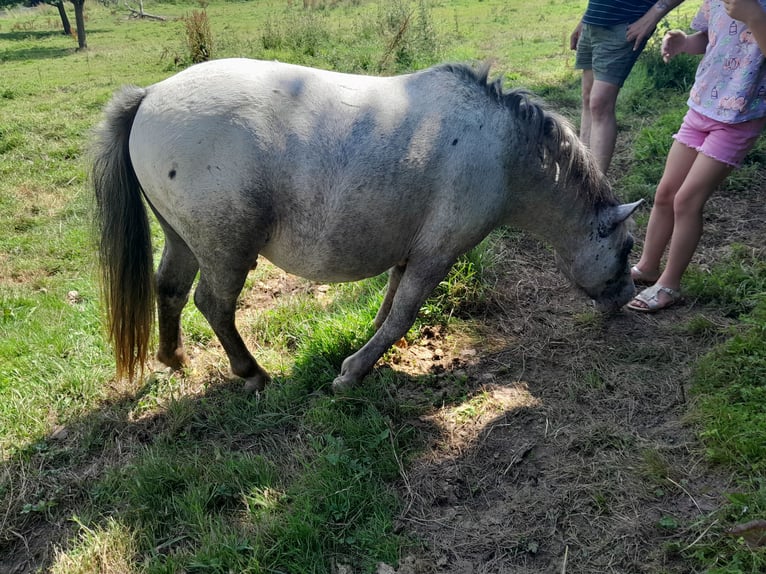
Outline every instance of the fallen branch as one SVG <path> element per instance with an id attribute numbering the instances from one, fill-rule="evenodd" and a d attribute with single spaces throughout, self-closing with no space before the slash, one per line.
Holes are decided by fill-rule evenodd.
<path id="1" fill-rule="evenodd" d="M 166 21 L 166 18 L 162 16 L 159 16 L 146 13 L 143 9 L 143 4 L 142 0 L 139 0 L 139 9 L 137 10 L 130 6 L 126 0 L 125 6 L 131 14 L 131 18 L 144 18 L 162 21 Z"/>

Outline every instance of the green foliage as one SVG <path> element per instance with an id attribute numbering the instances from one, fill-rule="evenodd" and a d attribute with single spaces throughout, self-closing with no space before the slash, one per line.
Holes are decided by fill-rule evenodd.
<path id="1" fill-rule="evenodd" d="M 186 33 L 186 44 L 191 64 L 200 63 L 211 59 L 213 52 L 213 38 L 207 13 L 205 10 L 198 11 L 194 9 L 191 14 L 184 17 L 184 21 Z"/>
<path id="2" fill-rule="evenodd" d="M 693 528 L 700 531 L 700 540 L 689 547 L 675 549 L 686 556 L 704 572 L 714 574 L 757 574 L 766 571 L 766 548 L 751 546 L 745 537 L 731 534 L 731 529 L 738 525 L 743 525 L 753 520 L 762 519 L 766 514 L 766 483 L 762 477 L 744 483 L 738 492 L 727 494 L 727 503 L 720 509 L 696 523 Z"/>
<path id="3" fill-rule="evenodd" d="M 380 4 L 378 16 L 379 31 L 386 43 L 386 49 L 378 67 L 381 71 L 393 68 L 393 72 L 423 67 L 437 61 L 440 50 L 440 44 L 430 10 L 424 0 L 418 0 L 417 5 L 413 7 L 413 2 L 406 0 L 394 0 Z"/>
<path id="4" fill-rule="evenodd" d="M 477 309 L 484 301 L 489 287 L 484 274 L 485 269 L 491 265 L 491 241 L 485 241 L 467 253 L 461 256 L 451 269 L 446 278 L 442 280 L 423 306 L 420 314 L 428 321 L 440 320 L 440 318 L 448 319 L 453 316 L 466 316 L 473 310 Z"/>
<path id="5" fill-rule="evenodd" d="M 518 3 L 500 2 L 488 13 L 484 2 L 238 2 L 193 3 L 170 0 L 155 2 L 150 9 L 169 18 L 163 23 L 117 17 L 118 5 L 87 4 L 91 50 L 78 53 L 71 38 L 62 36 L 56 10 L 13 11 L 0 20 L 0 118 L 0 436 L 0 500 L 5 531 L 28 536 L 69 523 L 75 535 L 57 529 L 65 545 L 51 572 L 330 572 L 333 562 L 372 572 L 376 561 L 395 562 L 410 542 L 394 531 L 393 519 L 401 509 L 393 487 L 421 443 L 410 422 L 424 407 L 410 402 L 396 403 L 388 393 L 399 375 L 382 368 L 342 399 L 324 394 L 344 357 L 368 337 L 385 278 L 347 287 L 331 287 L 329 302 L 300 296 L 248 317 L 242 329 L 275 379 L 262 396 L 242 396 L 239 384 L 220 375 L 227 367 L 208 324 L 191 304 L 183 313 L 187 340 L 194 354 L 194 368 L 182 376 L 159 371 L 136 385 L 110 379 L 112 361 L 103 339 L 90 235 L 86 153 L 90 131 L 113 90 L 123 83 L 151 84 L 188 63 L 211 57 L 245 56 L 302 63 L 349 72 L 390 73 L 411 71 L 441 60 L 498 60 L 495 69 L 511 84 L 525 83 L 573 118 L 579 113 L 579 87 L 565 39 L 582 7 L 577 2 L 549 2 L 536 7 L 534 23 Z M 693 418 L 711 460 L 743 475 L 764 473 L 758 422 L 763 420 L 763 265 L 753 253 L 735 248 L 729 268 L 690 272 L 687 292 L 743 318 L 735 338 L 703 361 L 695 375 L 698 412 Z M 642 125 L 628 171 L 617 187 L 651 198 L 672 132 L 680 123 L 688 68 L 668 74 L 647 53 L 621 99 L 621 129 L 632 133 Z M 479 309 L 491 288 L 492 244 L 484 244 L 462 258 L 423 308 L 423 322 L 442 323 Z M 764 558 L 735 538 L 720 536 L 715 542 L 705 538 L 683 553 L 722 572 L 763 572 Z M 764 484 L 743 479 L 726 508 L 697 525 L 701 533 L 716 520 L 727 526 L 765 513 Z M 728 185 L 745 190 L 759 180 L 766 149 L 759 144 Z M 434 392 L 434 404 L 465 399 L 468 385 L 459 377 L 447 391 Z M 622 436 L 604 435 L 582 446 L 589 449 L 624 448 Z M 646 462 L 651 481 L 666 476 L 668 462 L 657 457 Z M 585 370 L 581 385 L 597 389 L 606 387 L 599 370 Z M 658 516 L 658 528 L 673 531 L 683 527 L 676 517 Z M 687 333 L 702 336 L 714 327 L 700 320 L 687 325 Z M 457 415 L 469 419 L 481 406 L 469 400 Z M 423 376 L 424 395 L 444 382 Z M 598 492 L 593 502 L 608 509 L 609 496 Z M 199 16 L 194 22 L 183 14 L 195 7 Z"/>
<path id="6" fill-rule="evenodd" d="M 697 527 L 701 530 L 711 528 L 718 523 L 717 530 L 727 529 L 764 516 L 766 512 L 766 484 L 762 477 L 766 476 L 766 442 L 764 438 L 764 422 L 766 418 L 766 265 L 763 260 L 741 246 L 734 246 L 730 260 L 716 266 L 708 273 L 690 272 L 690 292 L 730 310 L 732 314 L 748 313 L 730 339 L 701 359 L 694 372 L 692 391 L 698 401 L 689 419 L 695 424 L 709 460 L 734 472 L 740 482 L 737 492 L 728 494 L 728 504 L 713 514 L 704 518 Z M 751 547 L 744 538 L 724 534 L 710 537 L 685 552 L 708 571 L 723 574 L 763 572 L 766 567 L 766 548 Z"/>
<path id="7" fill-rule="evenodd" d="M 762 303 L 742 332 L 738 333 L 723 345 L 704 358 L 699 364 L 695 374 L 695 392 L 701 395 L 698 416 L 704 427 L 700 435 L 712 460 L 730 465 L 742 470 L 751 469 L 755 472 L 766 472 L 766 443 L 763 439 L 763 423 L 766 417 L 766 303 Z"/>
<path id="8" fill-rule="evenodd" d="M 731 246 L 729 258 L 713 266 L 707 271 L 692 267 L 684 277 L 684 288 L 688 296 L 693 296 L 706 303 L 712 303 L 725 309 L 728 314 L 734 317 L 749 313 L 766 301 L 766 262 L 758 252 L 744 246 L 735 244 Z"/>

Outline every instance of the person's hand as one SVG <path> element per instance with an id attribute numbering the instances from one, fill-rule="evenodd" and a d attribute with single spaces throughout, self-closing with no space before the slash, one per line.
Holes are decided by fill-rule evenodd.
<path id="1" fill-rule="evenodd" d="M 653 33 L 657 24 L 655 17 L 654 10 L 651 10 L 646 13 L 638 20 L 634 22 L 627 27 L 626 40 L 634 44 L 634 50 L 638 50 L 644 41 L 650 37 Z"/>
<path id="2" fill-rule="evenodd" d="M 578 41 L 582 31 L 582 21 L 580 21 L 575 29 L 572 33 L 570 37 L 570 50 L 576 50 Z"/>
<path id="3" fill-rule="evenodd" d="M 670 30 L 663 38 L 661 46 L 661 52 L 664 63 L 667 63 L 674 57 L 679 54 L 684 52 L 687 37 L 686 33 L 680 30 Z"/>
<path id="4" fill-rule="evenodd" d="M 766 18 L 766 12 L 760 4 L 758 0 L 723 0 L 724 7 L 728 15 L 732 18 L 750 25 L 753 20 L 760 18 Z"/>

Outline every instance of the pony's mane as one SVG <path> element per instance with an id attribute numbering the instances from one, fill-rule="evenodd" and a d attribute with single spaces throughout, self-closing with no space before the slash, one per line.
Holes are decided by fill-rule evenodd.
<path id="1" fill-rule="evenodd" d="M 446 63 L 433 68 L 454 74 L 467 83 L 474 83 L 482 87 L 488 96 L 508 109 L 520 119 L 541 144 L 541 152 L 543 163 L 546 169 L 557 170 L 559 179 L 564 182 L 575 186 L 590 199 L 595 202 L 614 202 L 615 197 L 610 185 L 602 174 L 589 150 L 579 139 L 569 121 L 562 116 L 546 108 L 528 90 L 520 89 L 504 90 L 501 77 L 489 81 L 490 64 L 485 64 L 477 69 L 466 64 Z"/>

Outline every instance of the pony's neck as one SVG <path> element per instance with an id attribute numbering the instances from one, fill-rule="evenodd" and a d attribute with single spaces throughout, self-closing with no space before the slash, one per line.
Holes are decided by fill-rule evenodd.
<path id="1" fill-rule="evenodd" d="M 551 244 L 557 249 L 568 250 L 573 248 L 574 238 L 581 236 L 592 222 L 592 217 L 595 211 L 588 198 L 578 194 L 576 189 L 551 180 L 547 182 L 542 179 L 530 186 L 523 199 L 512 200 L 509 206 L 508 225 L 527 232 Z"/>

